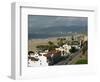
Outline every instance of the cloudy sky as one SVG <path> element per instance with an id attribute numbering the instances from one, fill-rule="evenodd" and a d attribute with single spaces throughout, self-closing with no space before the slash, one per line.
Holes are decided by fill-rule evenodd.
<path id="1" fill-rule="evenodd" d="M 76 17 L 62 16 L 43 16 L 39 15 L 41 16 L 37 15 L 29 15 L 28 18 L 28 33 L 30 33 L 28 34 L 42 31 L 47 32 L 45 31 L 49 32 L 58 31 L 63 31 L 61 32 L 66 31 L 67 31 L 67 32 L 72 30 L 79 31 L 77 30 L 82 31 L 86 31 L 87 29 L 87 20 L 88 22 L 87 17 Z"/>

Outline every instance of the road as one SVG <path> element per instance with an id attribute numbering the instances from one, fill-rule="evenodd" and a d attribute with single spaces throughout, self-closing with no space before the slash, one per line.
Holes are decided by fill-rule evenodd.
<path id="1" fill-rule="evenodd" d="M 64 65 L 68 64 L 68 65 L 72 64 L 72 61 L 77 60 L 81 54 L 80 51 L 81 53 L 81 49 L 75 53 L 71 54 L 69 57 L 62 61 L 55 64 L 56 65 Z"/>

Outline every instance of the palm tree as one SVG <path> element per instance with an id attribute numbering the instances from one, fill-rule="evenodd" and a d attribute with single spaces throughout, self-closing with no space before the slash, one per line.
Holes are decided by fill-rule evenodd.
<path id="1" fill-rule="evenodd" d="M 73 46 L 74 42 L 74 36 L 72 35 L 71 41 L 72 39 L 71 43 Z"/>
<path id="2" fill-rule="evenodd" d="M 88 47 L 88 41 L 85 41 L 83 45 L 82 52 L 84 55 L 87 51 Z"/>

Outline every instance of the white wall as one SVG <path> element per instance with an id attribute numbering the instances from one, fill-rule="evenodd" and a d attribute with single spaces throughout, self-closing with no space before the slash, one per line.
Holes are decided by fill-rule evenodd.
<path id="1" fill-rule="evenodd" d="M 0 12 L 1 10 L 0 15 L 0 81 L 2 80 L 9 81 L 7 80 L 12 81 L 14 81 L 7 77 L 10 76 L 11 62 L 10 64 L 11 60 L 11 42 L 10 44 L 11 40 L 10 41 L 11 37 L 11 3 L 16 1 L 19 2 L 19 1 L 22 2 L 33 2 L 39 4 L 39 3 L 46 4 L 50 4 L 48 5 L 52 4 L 65 6 L 66 5 L 74 5 L 78 6 L 76 5 L 80 6 L 78 5 L 89 6 L 93 6 L 97 7 L 98 11 L 97 16 L 97 26 L 100 27 L 100 22 L 99 24 L 100 18 L 100 0 L 1 0 L 0 3 Z M 78 76 L 72 77 L 74 76 L 70 77 L 66 77 L 56 78 L 49 79 L 45 78 L 47 79 L 43 79 L 37 80 L 39 79 L 33 80 L 37 82 L 42 82 L 42 81 L 46 82 L 51 81 L 56 81 L 60 82 L 63 81 L 67 82 L 68 81 L 73 82 L 71 81 L 77 82 L 75 81 L 80 82 L 80 81 L 83 82 L 87 82 L 91 81 L 92 82 L 96 82 L 100 81 L 99 77 L 100 73 L 100 72 L 98 69 L 98 74 L 93 76 L 80 76 L 76 77 Z M 100 63 L 99 65 L 100 60 L 99 62 L 100 59 L 100 54 L 97 52 L 100 50 L 99 48 L 100 42 L 100 38 L 99 36 L 100 32 L 100 28 L 97 28 L 97 32 L 95 33 L 99 34 L 97 36 L 98 47 L 96 47 L 97 53 L 99 56 L 97 59 L 98 68 L 99 70 L 100 68 Z"/>

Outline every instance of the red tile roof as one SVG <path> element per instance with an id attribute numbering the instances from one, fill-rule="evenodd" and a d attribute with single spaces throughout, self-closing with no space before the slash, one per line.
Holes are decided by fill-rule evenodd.
<path id="1" fill-rule="evenodd" d="M 61 55 L 61 51 L 54 50 L 49 52 L 45 55 L 43 56 L 49 57 L 53 54 L 55 56 L 60 56 Z"/>

